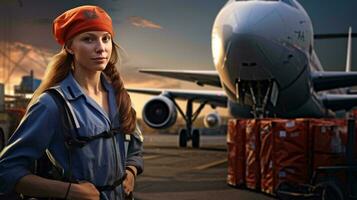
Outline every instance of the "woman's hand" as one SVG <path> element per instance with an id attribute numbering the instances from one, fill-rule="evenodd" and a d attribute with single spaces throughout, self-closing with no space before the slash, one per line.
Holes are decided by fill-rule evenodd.
<path id="1" fill-rule="evenodd" d="M 68 191 L 67 200 L 99 200 L 100 195 L 98 191 L 92 183 L 86 182 L 81 182 L 78 184 L 65 182 L 43 178 L 36 175 L 29 174 L 21 178 L 15 186 L 16 192 L 21 193 L 26 196 L 39 197 L 50 197 L 59 198 L 63 199 Z"/>
<path id="2" fill-rule="evenodd" d="M 125 179 L 123 183 L 123 186 L 125 194 L 128 195 L 134 190 L 135 180 L 135 175 L 134 173 L 133 175 L 133 171 L 136 173 L 136 169 L 137 168 L 133 167 L 129 167 L 134 170 L 132 170 L 126 170 L 126 174 L 127 174 Z M 134 168 L 135 168 L 135 169 L 133 169 Z"/>
<path id="3" fill-rule="evenodd" d="M 81 182 L 83 183 L 75 184 L 72 183 L 71 187 L 70 187 L 67 199 L 70 200 L 99 200 L 100 196 L 100 194 L 99 192 L 93 184 L 88 182 Z"/>

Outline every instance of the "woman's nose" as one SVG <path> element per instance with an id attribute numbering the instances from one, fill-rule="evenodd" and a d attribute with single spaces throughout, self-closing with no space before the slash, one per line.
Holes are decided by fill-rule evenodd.
<path id="1" fill-rule="evenodd" d="M 105 46 L 104 42 L 100 41 L 98 41 L 96 45 L 96 52 L 101 52 L 105 51 Z"/>

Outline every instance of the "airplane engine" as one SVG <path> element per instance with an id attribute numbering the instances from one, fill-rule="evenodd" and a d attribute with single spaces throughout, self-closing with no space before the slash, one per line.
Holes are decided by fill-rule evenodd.
<path id="1" fill-rule="evenodd" d="M 149 100 L 144 106 L 142 115 L 145 123 L 152 128 L 158 129 L 167 128 L 171 126 L 176 122 L 177 116 L 177 111 L 175 106 L 173 102 L 168 98 L 166 96 L 160 95 Z"/>
<path id="2" fill-rule="evenodd" d="M 204 124 L 206 128 L 216 128 L 220 126 L 221 124 L 221 120 L 222 122 L 220 115 L 216 112 L 212 112 L 208 114 L 204 117 Z"/>

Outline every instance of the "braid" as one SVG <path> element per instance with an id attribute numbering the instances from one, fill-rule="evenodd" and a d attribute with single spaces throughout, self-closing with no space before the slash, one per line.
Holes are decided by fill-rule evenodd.
<path id="1" fill-rule="evenodd" d="M 133 107 L 132 106 L 130 97 L 128 93 L 124 87 L 124 85 L 119 73 L 114 64 L 109 63 L 104 71 L 105 75 L 109 78 L 114 89 L 116 94 L 116 101 L 118 108 L 118 109 L 120 116 L 121 131 L 123 131 L 123 133 L 133 133 L 135 129 L 136 125 L 136 113 Z"/>

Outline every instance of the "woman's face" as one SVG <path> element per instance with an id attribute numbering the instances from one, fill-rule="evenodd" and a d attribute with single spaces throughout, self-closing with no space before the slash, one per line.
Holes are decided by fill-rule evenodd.
<path id="1" fill-rule="evenodd" d="M 66 48 L 68 52 L 74 56 L 74 64 L 75 68 L 80 68 L 86 71 L 103 71 L 107 65 L 110 59 L 112 51 L 112 40 L 111 36 L 108 32 L 102 31 L 89 31 L 77 35 L 73 38 L 71 42 Z"/>

